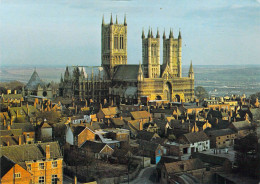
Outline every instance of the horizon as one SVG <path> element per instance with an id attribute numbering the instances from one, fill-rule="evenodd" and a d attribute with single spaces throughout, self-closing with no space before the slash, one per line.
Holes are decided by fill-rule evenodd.
<path id="1" fill-rule="evenodd" d="M 127 18 L 128 30 L 128 64 L 138 64 L 141 59 L 142 61 L 141 34 L 143 27 L 146 35 L 149 27 L 154 28 L 154 33 L 158 26 L 161 36 L 160 43 L 161 55 L 161 64 L 162 62 L 162 35 L 165 28 L 167 37 L 171 28 L 173 28 L 175 38 L 180 28 L 183 39 L 182 56 L 182 62 L 183 66 L 189 65 L 191 60 L 194 66 L 205 65 L 213 66 L 258 65 L 260 56 L 260 34 L 259 30 L 260 12 L 260 0 L 250 0 L 238 1 L 232 0 L 227 2 L 223 0 L 218 1 L 214 0 L 209 2 L 204 0 L 199 3 L 187 0 L 181 2 L 177 1 L 168 1 L 160 2 L 153 0 L 149 1 L 125 0 L 118 1 L 112 0 L 108 1 L 102 0 L 93 2 L 80 0 L 76 1 L 69 0 L 65 2 L 58 0 L 54 2 L 50 0 L 42 1 L 17 1 L 2 0 L 0 10 L 1 25 L 0 34 L 1 66 L 15 66 L 19 65 L 24 66 L 64 66 L 68 65 L 101 66 L 101 28 L 102 16 L 104 15 L 105 23 L 109 22 L 112 12 L 114 23 L 117 14 L 119 24 L 122 23 L 125 13 Z"/>

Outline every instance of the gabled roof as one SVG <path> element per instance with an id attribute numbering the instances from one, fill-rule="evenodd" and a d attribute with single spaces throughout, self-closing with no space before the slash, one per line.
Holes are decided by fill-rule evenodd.
<path id="1" fill-rule="evenodd" d="M 0 168 L 0 178 L 2 178 L 15 164 L 15 163 L 6 157 L 4 156 L 1 157 Z"/>
<path id="2" fill-rule="evenodd" d="M 37 70 L 35 70 L 32 75 L 30 79 L 26 85 L 25 88 L 27 90 L 37 90 L 37 89 L 39 85 L 42 87 L 46 86 L 45 85 L 45 84 L 40 78 L 37 72 L 35 71 Z"/>
<path id="3" fill-rule="evenodd" d="M 208 136 L 202 131 L 198 132 L 193 132 L 185 134 L 182 134 L 184 135 L 180 137 L 184 137 L 186 139 L 185 143 L 187 140 L 187 143 L 193 143 L 198 142 L 205 141 L 209 140 Z"/>
<path id="4" fill-rule="evenodd" d="M 85 141 L 81 147 L 83 149 L 87 149 L 85 150 L 90 151 L 94 153 L 100 153 L 102 150 L 106 145 L 108 146 L 107 144 L 99 142 L 87 141 Z M 112 149 L 111 146 L 110 148 Z"/>
<path id="5" fill-rule="evenodd" d="M 135 112 L 130 112 L 132 117 L 134 117 L 132 118 L 136 120 L 139 119 L 149 119 L 150 115 L 151 116 L 149 112 L 145 111 L 133 111 Z"/>
<path id="6" fill-rule="evenodd" d="M 62 158 L 62 154 L 59 146 L 57 142 L 50 142 L 46 143 L 30 144 L 29 144 L 13 146 L 5 146 L 1 148 L 1 151 L 0 156 L 4 155 L 16 163 L 17 163 L 20 165 L 19 163 L 27 161 L 45 159 L 46 157 L 46 145 L 50 145 L 50 158 L 54 159 L 58 158 Z"/>

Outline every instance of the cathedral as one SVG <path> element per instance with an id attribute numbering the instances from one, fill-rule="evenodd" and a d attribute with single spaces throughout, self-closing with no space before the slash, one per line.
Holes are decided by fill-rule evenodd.
<path id="1" fill-rule="evenodd" d="M 110 23 L 105 23 L 103 16 L 101 28 L 101 66 L 96 67 L 86 66 L 67 66 L 65 73 L 61 77 L 59 92 L 60 96 L 81 99 L 91 99 L 96 102 L 111 101 L 117 104 L 124 103 L 139 103 L 142 98 L 149 100 L 167 100 L 173 102 L 186 102 L 194 100 L 194 75 L 193 68 L 191 63 L 187 78 L 182 76 L 182 39 L 180 30 L 178 37 L 175 38 L 171 29 L 167 38 L 164 31 L 162 38 L 163 42 L 163 63 L 160 62 L 160 35 L 158 29 L 155 35 L 150 28 L 146 37 L 143 30 L 141 35 L 142 43 L 142 63 L 135 65 L 131 65 L 127 64 L 127 22 L 124 16 L 124 23 L 118 23 L 117 16 L 114 22 L 111 14 Z"/>

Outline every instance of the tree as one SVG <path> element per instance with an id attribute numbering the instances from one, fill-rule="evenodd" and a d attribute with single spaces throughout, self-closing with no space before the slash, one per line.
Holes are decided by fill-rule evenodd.
<path id="1" fill-rule="evenodd" d="M 208 98 L 209 96 L 208 92 L 205 90 L 206 89 L 201 86 L 197 86 L 195 89 L 195 96 L 201 101 L 203 101 L 204 98 Z"/>
<path id="2" fill-rule="evenodd" d="M 54 111 L 46 111 L 40 112 L 40 111 L 36 113 L 36 118 L 38 118 L 42 119 L 43 122 L 46 119 L 48 123 L 48 124 L 52 125 L 57 123 L 57 121 L 58 123 L 61 116 L 60 112 Z"/>
<path id="3" fill-rule="evenodd" d="M 256 102 L 256 98 L 258 98 L 260 101 L 260 92 L 257 92 L 257 93 L 250 95 L 251 102 L 254 103 Z"/>

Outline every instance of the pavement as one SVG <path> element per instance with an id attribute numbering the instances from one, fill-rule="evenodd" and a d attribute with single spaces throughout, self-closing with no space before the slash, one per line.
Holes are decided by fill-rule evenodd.
<path id="1" fill-rule="evenodd" d="M 134 180 L 130 181 L 129 184 L 157 184 L 159 182 L 156 182 L 156 165 L 152 165 L 149 167 L 145 167 L 147 168 L 142 169 L 138 175 Z M 124 182 L 126 183 L 120 183 L 123 184 L 128 184 L 128 183 L 129 182 Z"/>

